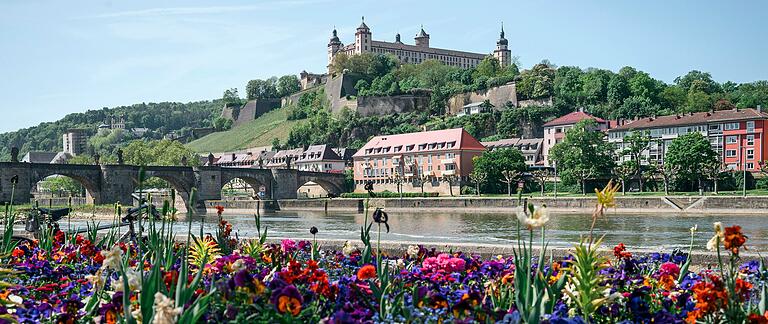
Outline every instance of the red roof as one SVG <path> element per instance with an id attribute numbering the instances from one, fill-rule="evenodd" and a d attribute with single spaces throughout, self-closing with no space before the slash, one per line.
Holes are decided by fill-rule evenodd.
<path id="1" fill-rule="evenodd" d="M 593 119 L 599 123 L 605 123 L 605 120 L 588 114 L 581 111 L 576 111 L 555 119 L 548 122 L 543 125 L 545 127 L 565 125 L 570 125 L 575 124 L 583 120 L 588 119 Z"/>
<path id="2" fill-rule="evenodd" d="M 352 156 L 355 157 L 400 154 L 405 154 L 437 151 L 449 149 L 474 150 L 484 151 L 486 148 L 478 140 L 473 137 L 462 128 L 439 130 L 403 134 L 376 136 L 369 141 Z"/>
<path id="3" fill-rule="evenodd" d="M 768 113 L 767 113 L 750 108 L 745 109 L 738 109 L 720 110 L 712 112 L 701 112 L 677 115 L 669 115 L 663 116 L 642 118 L 617 127 L 610 131 L 615 131 L 641 129 L 645 129 L 662 127 L 704 124 L 712 122 L 738 121 L 743 120 L 768 119 Z"/>

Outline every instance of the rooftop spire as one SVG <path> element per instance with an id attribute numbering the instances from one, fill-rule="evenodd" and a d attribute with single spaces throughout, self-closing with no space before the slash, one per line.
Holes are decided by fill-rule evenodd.
<path id="1" fill-rule="evenodd" d="M 370 28 L 365 24 L 364 20 L 364 16 L 362 16 L 361 19 L 361 25 L 357 28 L 358 30 L 362 29 L 366 29 L 366 30 Z"/>
<path id="2" fill-rule="evenodd" d="M 503 25 L 503 20 L 501 23 L 501 27 L 500 38 L 504 38 L 505 36 Z"/>

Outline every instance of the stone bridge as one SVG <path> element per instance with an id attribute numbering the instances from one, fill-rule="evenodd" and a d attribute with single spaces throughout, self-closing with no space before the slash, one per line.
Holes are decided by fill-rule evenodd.
<path id="1" fill-rule="evenodd" d="M 263 169 L 211 167 L 144 166 L 145 179 L 155 177 L 168 181 L 188 206 L 192 188 L 197 188 L 198 194 L 196 201 L 192 202 L 197 209 L 204 208 L 206 200 L 220 200 L 222 187 L 234 179 L 241 179 L 257 190 L 262 186 L 266 189 L 265 196 L 271 199 L 297 199 L 297 189 L 309 181 L 315 182 L 328 192 L 334 194 L 339 194 L 345 191 L 344 174 L 301 171 L 293 169 Z M 21 204 L 30 202 L 30 193 L 38 182 L 52 175 L 67 176 L 79 182 L 87 190 L 88 202 L 96 204 L 129 203 L 133 201 L 132 194 L 139 189 L 139 166 L 125 165 L 88 165 L 0 162 L 0 202 L 10 202 L 13 188 L 13 178 L 17 179 L 13 196 L 14 203 Z"/>

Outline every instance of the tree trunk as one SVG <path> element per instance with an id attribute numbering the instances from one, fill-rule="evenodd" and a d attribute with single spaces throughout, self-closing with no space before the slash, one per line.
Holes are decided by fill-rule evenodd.
<path id="1" fill-rule="evenodd" d="M 541 196 L 544 197 L 545 193 L 545 188 L 546 182 L 545 180 L 541 182 Z"/>
<path id="2" fill-rule="evenodd" d="M 665 195 L 669 195 L 669 181 L 668 179 L 664 179 L 664 187 Z"/>
<path id="3" fill-rule="evenodd" d="M 507 186 L 508 196 L 512 197 L 510 196 L 512 196 L 511 193 L 511 182 L 507 182 Z"/>
<path id="4" fill-rule="evenodd" d="M 478 197 L 481 195 L 480 192 L 480 186 L 478 182 L 476 185 L 476 193 Z"/>
<path id="5" fill-rule="evenodd" d="M 703 195 L 703 193 L 702 180 L 700 176 L 698 179 L 698 187 L 700 195 Z"/>
<path id="6" fill-rule="evenodd" d="M 644 191 L 644 183 L 642 173 L 639 173 L 639 187 L 640 185 L 639 191 L 642 192 Z"/>
<path id="7" fill-rule="evenodd" d="M 714 194 L 717 195 L 718 193 L 718 180 L 716 177 L 714 180 Z"/>
<path id="8" fill-rule="evenodd" d="M 587 179 L 581 179 L 581 183 L 582 195 L 586 195 L 585 180 Z"/>
<path id="9" fill-rule="evenodd" d="M 623 196 L 626 195 L 625 180 L 621 180 L 622 190 L 622 194 Z"/>
<path id="10" fill-rule="evenodd" d="M 449 181 L 448 185 L 449 187 L 449 193 L 452 198 L 453 196 L 452 189 L 452 185 Z"/>

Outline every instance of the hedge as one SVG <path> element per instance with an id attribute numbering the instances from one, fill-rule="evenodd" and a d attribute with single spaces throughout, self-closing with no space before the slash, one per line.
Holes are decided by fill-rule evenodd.
<path id="1" fill-rule="evenodd" d="M 402 193 L 402 197 L 407 197 L 411 198 L 420 197 L 438 197 L 440 193 L 432 192 L 419 193 L 407 192 Z M 374 198 L 399 198 L 401 194 L 394 192 L 385 191 L 374 193 Z M 366 193 L 343 193 L 340 198 L 368 198 L 370 194 Z"/>

